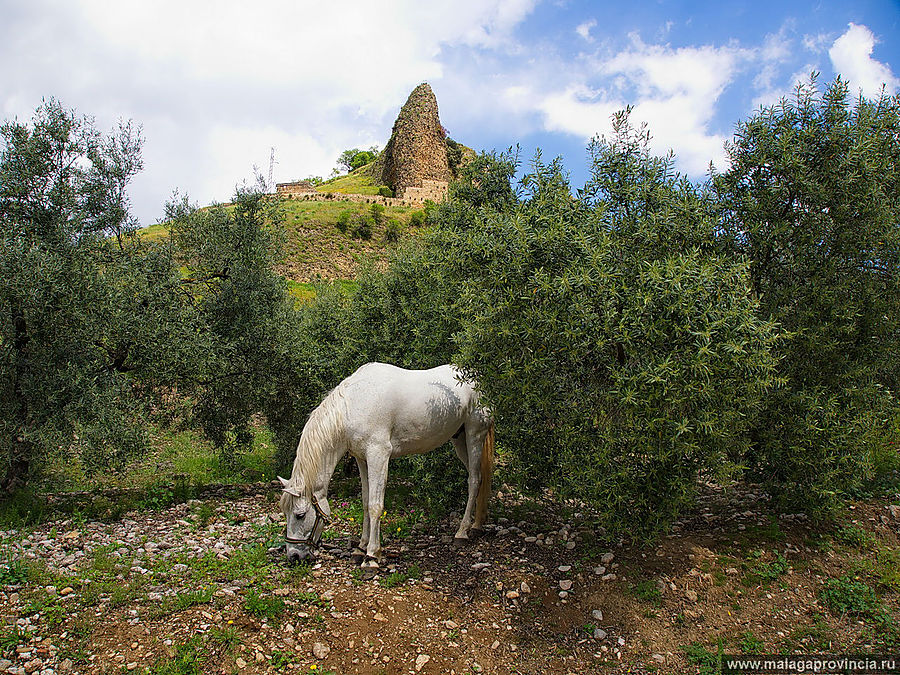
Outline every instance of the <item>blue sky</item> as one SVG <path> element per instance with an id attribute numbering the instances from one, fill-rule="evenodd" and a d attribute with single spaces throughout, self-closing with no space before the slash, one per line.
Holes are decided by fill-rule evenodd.
<path id="1" fill-rule="evenodd" d="M 235 184 L 251 176 L 254 164 L 267 173 L 270 147 L 276 147 L 276 181 L 329 173 L 342 149 L 385 144 L 398 109 L 416 84 L 428 80 L 438 96 L 442 120 L 454 138 L 477 149 L 501 149 L 520 143 L 525 163 L 539 146 L 546 158 L 561 155 L 576 187 L 586 179 L 586 144 L 592 135 L 609 133 L 609 115 L 627 105 L 634 105 L 633 120 L 648 122 L 655 152 L 675 151 L 679 169 L 701 180 L 710 161 L 726 169 L 724 146 L 738 120 L 790 93 L 796 81 L 816 69 L 824 85 L 838 73 L 850 81 L 852 91 L 874 97 L 884 83 L 891 94 L 900 88 L 900 1 L 783 2 L 602 2 L 546 0 L 361 1 L 330 3 L 282 0 L 200 2 L 192 0 L 158 0 L 148 3 L 102 0 L 0 0 L 0 111 L 4 118 L 28 119 L 42 97 L 54 96 L 109 130 L 119 118 L 132 119 L 143 127 L 145 168 L 131 189 L 134 211 L 144 225 L 154 223 L 175 188 L 201 204 L 228 199 Z"/>

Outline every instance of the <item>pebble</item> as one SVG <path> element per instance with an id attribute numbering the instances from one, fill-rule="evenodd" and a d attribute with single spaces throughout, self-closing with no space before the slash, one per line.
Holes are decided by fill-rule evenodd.
<path id="1" fill-rule="evenodd" d="M 570 580 L 562 580 L 560 581 L 559 582 L 559 586 L 561 590 L 566 591 L 570 590 L 573 586 L 573 582 Z"/>
<path id="2" fill-rule="evenodd" d="M 328 646 L 320 642 L 313 643 L 312 652 L 316 659 L 320 660 L 325 659 L 331 650 Z"/>
<path id="3" fill-rule="evenodd" d="M 593 635 L 594 639 L 599 640 L 605 640 L 609 634 L 607 632 L 600 628 L 595 628 Z"/>
<path id="4" fill-rule="evenodd" d="M 572 567 L 569 565 L 562 565 L 557 568 L 559 572 L 564 573 L 571 571 Z"/>
<path id="5" fill-rule="evenodd" d="M 610 564 L 615 557 L 612 552 L 607 552 L 601 556 L 601 564 L 605 566 Z"/>
<path id="6" fill-rule="evenodd" d="M 518 591 L 514 590 L 511 590 L 506 592 L 505 597 L 508 599 L 515 599 L 519 597 L 520 597 L 520 595 Z"/>
<path id="7" fill-rule="evenodd" d="M 526 581 L 522 581 L 520 585 L 520 591 L 523 593 L 527 594 L 531 593 L 531 589 L 529 585 Z"/>
<path id="8" fill-rule="evenodd" d="M 651 656 L 653 660 L 657 662 L 662 664 L 666 662 L 666 658 L 663 654 L 656 652 L 658 653 L 653 653 Z"/>
<path id="9" fill-rule="evenodd" d="M 685 597 L 688 601 L 693 602 L 697 602 L 698 598 L 698 596 L 696 592 L 692 590 L 686 590 L 685 593 Z"/>
<path id="10" fill-rule="evenodd" d="M 605 574 L 606 572 L 606 567 L 602 566 L 598 566 L 593 569 L 593 573 L 596 575 L 601 576 Z"/>
<path id="11" fill-rule="evenodd" d="M 235 659 L 235 665 L 236 665 L 238 669 L 243 669 L 247 668 L 248 665 L 246 661 L 239 657 Z"/>
<path id="12" fill-rule="evenodd" d="M 420 654 L 416 659 L 415 664 L 415 668 L 417 672 L 421 670 L 431 659 L 430 655 L 426 654 Z"/>
<path id="13" fill-rule="evenodd" d="M 594 609 L 592 612 L 592 616 L 595 620 L 600 621 L 604 620 L 603 619 L 603 614 L 601 610 L 599 609 Z"/>

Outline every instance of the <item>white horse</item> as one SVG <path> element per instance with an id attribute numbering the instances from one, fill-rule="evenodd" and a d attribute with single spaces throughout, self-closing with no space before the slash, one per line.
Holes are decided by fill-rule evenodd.
<path id="1" fill-rule="evenodd" d="M 486 516 L 493 465 L 493 421 L 488 411 L 480 406 L 477 393 L 456 368 L 446 365 L 428 370 L 407 370 L 383 363 L 368 363 L 337 385 L 310 415 L 300 438 L 290 480 L 279 477 L 283 487 L 280 505 L 286 519 L 286 553 L 289 563 L 312 556 L 331 513 L 327 498 L 329 482 L 339 460 L 348 452 L 356 459 L 360 474 L 364 515 L 360 543 L 353 551 L 352 560 L 367 567 L 377 567 L 381 551 L 380 520 L 383 510 L 389 459 L 405 455 L 426 453 L 452 439 L 456 454 L 468 470 L 468 502 L 456 536 L 457 543 L 482 530 Z"/>

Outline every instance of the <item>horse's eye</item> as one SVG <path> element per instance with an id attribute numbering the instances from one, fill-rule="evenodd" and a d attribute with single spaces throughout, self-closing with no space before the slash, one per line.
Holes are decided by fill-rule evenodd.
<path id="1" fill-rule="evenodd" d="M 295 518 L 299 519 L 303 519 L 305 517 L 306 511 L 301 511 L 303 512 L 295 512 L 294 514 Z"/>

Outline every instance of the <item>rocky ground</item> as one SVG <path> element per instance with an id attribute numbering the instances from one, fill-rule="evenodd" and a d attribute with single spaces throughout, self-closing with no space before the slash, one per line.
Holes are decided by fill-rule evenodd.
<path id="1" fill-rule="evenodd" d="M 0 531 L 0 673 L 195 673 L 276 672 L 396 674 L 435 673 L 715 673 L 718 653 L 896 651 L 900 581 L 900 507 L 885 500 L 861 502 L 850 508 L 843 526 L 825 531 L 811 528 L 802 515 L 770 517 L 761 496 L 752 490 L 724 493 L 710 488 L 697 512 L 654 545 L 608 547 L 549 509 L 500 495 L 488 535 L 460 549 L 452 548 L 453 517 L 428 522 L 416 510 L 385 515 L 387 563 L 373 575 L 350 564 L 346 550 L 359 524 L 359 502 L 335 500 L 336 518 L 319 559 L 311 566 L 288 567 L 277 549 L 283 526 L 273 490 L 241 498 L 195 500 L 162 510 L 134 513 L 109 524 L 68 518 L 27 531 Z"/>

